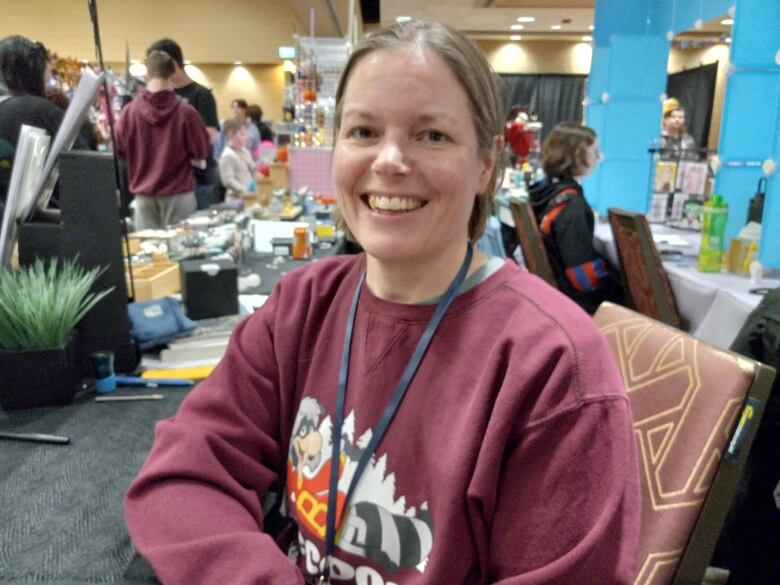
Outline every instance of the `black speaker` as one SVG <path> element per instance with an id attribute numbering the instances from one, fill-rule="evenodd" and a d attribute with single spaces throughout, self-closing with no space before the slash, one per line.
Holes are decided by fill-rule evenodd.
<path id="1" fill-rule="evenodd" d="M 239 310 L 238 301 L 238 268 L 232 260 L 207 260 L 185 260 L 180 263 L 181 285 L 182 298 L 188 317 L 194 320 L 206 319 L 238 314 Z"/>
<path id="2" fill-rule="evenodd" d="M 76 258 L 77 263 L 88 268 L 98 267 L 106 268 L 93 286 L 93 290 L 102 290 L 113 286 L 114 290 L 104 298 L 83 318 L 78 327 L 79 335 L 78 358 L 82 375 L 89 375 L 91 371 L 90 354 L 95 351 L 111 350 L 115 355 L 115 369 L 119 372 L 133 372 L 141 359 L 130 332 L 130 324 L 127 310 L 128 296 L 125 281 L 122 247 L 122 225 L 120 219 L 115 170 L 112 155 L 87 151 L 63 152 L 59 157 L 59 195 L 61 214 L 61 224 L 31 222 L 21 224 L 19 231 L 19 258 L 22 265 L 31 264 L 36 258 L 49 259 L 54 258 L 65 259 Z"/>

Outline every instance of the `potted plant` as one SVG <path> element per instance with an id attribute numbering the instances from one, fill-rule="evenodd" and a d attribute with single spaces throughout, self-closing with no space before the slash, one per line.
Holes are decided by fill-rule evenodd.
<path id="1" fill-rule="evenodd" d="M 64 404 L 72 399 L 78 387 L 74 329 L 85 314 L 114 288 L 90 293 L 91 287 L 102 272 L 99 268 L 87 269 L 77 265 L 71 260 L 59 263 L 55 258 L 47 265 L 39 259 L 34 264 L 15 269 L 0 268 L 0 406 L 5 409 L 24 408 Z"/>

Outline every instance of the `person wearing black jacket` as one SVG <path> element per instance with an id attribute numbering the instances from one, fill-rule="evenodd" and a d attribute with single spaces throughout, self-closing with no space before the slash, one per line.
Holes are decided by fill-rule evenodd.
<path id="1" fill-rule="evenodd" d="M 531 186 L 529 194 L 531 204 L 534 210 L 559 289 L 592 315 L 603 300 L 622 302 L 622 293 L 619 279 L 607 262 L 599 256 L 593 245 L 594 225 L 594 214 L 585 197 L 578 181 L 592 173 L 601 158 L 597 137 L 591 129 L 577 124 L 565 122 L 555 127 L 543 144 L 542 163 L 546 176 L 543 180 Z"/>
<path id="2" fill-rule="evenodd" d="M 22 125 L 27 125 L 43 129 L 53 138 L 56 134 L 64 117 L 64 111 L 45 98 L 45 76 L 50 75 L 48 53 L 44 45 L 39 42 L 34 42 L 22 36 L 14 35 L 0 40 L 0 212 L 4 206 L 11 177 L 14 155 Z M 72 148 L 83 149 L 87 146 L 78 136 Z M 53 204 L 57 200 L 56 195 L 52 199 Z"/>
<path id="3" fill-rule="evenodd" d="M 780 377 L 776 377 L 743 471 L 738 490 L 721 533 L 711 565 L 727 568 L 731 573 L 727 585 L 760 585 L 780 582 L 780 467 Z M 731 350 L 771 366 L 780 372 L 780 288 L 770 290 L 751 314 L 730 346 Z"/>

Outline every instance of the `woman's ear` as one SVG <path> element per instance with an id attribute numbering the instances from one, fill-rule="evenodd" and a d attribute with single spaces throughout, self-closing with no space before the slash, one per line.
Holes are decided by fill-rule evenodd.
<path id="1" fill-rule="evenodd" d="M 499 157 L 504 147 L 504 137 L 497 135 L 493 137 L 493 143 L 489 151 L 483 157 L 482 161 L 483 165 L 480 176 L 478 195 L 485 194 L 487 190 Z"/>

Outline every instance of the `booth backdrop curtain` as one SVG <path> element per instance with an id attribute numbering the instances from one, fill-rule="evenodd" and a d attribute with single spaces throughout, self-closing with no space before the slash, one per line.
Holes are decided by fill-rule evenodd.
<path id="1" fill-rule="evenodd" d="M 587 76 L 583 75 L 557 74 L 500 74 L 507 87 L 507 115 L 514 105 L 527 105 L 531 112 L 536 112 L 543 124 L 541 140 L 559 123 L 564 121 L 579 122 L 583 119 L 583 109 L 582 102 L 585 96 L 585 87 Z"/>
<path id="2" fill-rule="evenodd" d="M 676 97 L 685 110 L 686 124 L 687 131 L 694 139 L 700 148 L 707 148 L 714 99 L 718 62 L 682 71 L 668 76 L 666 94 L 670 97 Z"/>

